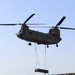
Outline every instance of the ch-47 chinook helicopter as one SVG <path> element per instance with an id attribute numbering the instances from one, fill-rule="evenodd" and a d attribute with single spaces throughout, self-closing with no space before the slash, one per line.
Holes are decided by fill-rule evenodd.
<path id="1" fill-rule="evenodd" d="M 15 24 L 0 24 L 0 25 L 4 26 L 2 25 L 9 25 L 7 26 L 12 25 L 21 25 L 21 27 L 20 31 L 16 34 L 19 39 L 20 37 L 20 39 L 30 42 L 28 44 L 30 47 L 32 41 L 33 42 L 39 44 L 47 45 L 48 48 L 50 44 L 51 45 L 56 44 L 56 47 L 58 47 L 58 44 L 61 40 L 60 34 L 60 30 L 58 29 L 64 29 L 75 30 L 75 28 L 59 27 L 57 27 L 61 25 L 60 24 L 64 21 L 64 19 L 67 17 L 63 16 L 60 21 L 55 25 L 57 26 L 52 27 L 51 28 L 48 33 L 39 32 L 34 30 L 29 29 L 29 26 L 27 26 L 27 21 L 31 19 L 35 14 L 33 14 L 29 16 L 27 20 L 23 23 Z M 35 24 L 28 24 L 31 25 L 35 25 Z M 39 24 L 36 24 L 36 26 L 37 25 Z M 46 27 L 49 28 L 50 28 L 50 27 Z M 37 26 L 37 27 L 38 27 L 39 26 Z"/>

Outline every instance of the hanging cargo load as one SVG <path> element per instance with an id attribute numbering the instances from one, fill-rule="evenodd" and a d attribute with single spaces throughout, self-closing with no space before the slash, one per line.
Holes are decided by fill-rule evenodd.
<path id="1" fill-rule="evenodd" d="M 49 71 L 45 69 L 41 69 L 37 68 L 36 70 L 35 68 L 35 72 L 45 73 L 49 73 Z"/>

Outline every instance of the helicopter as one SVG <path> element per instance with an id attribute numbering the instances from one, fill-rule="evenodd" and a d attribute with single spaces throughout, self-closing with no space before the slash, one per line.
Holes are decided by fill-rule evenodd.
<path id="1" fill-rule="evenodd" d="M 59 27 L 58 26 L 60 26 L 63 21 L 64 21 L 66 17 L 64 15 L 60 20 L 56 25 L 56 26 L 54 26 L 50 27 L 50 26 L 46 28 L 50 28 L 48 33 L 45 33 L 33 30 L 29 29 L 29 26 L 27 25 L 36 25 L 34 24 L 27 24 L 27 22 L 36 14 L 34 13 L 32 14 L 26 19 L 24 23 L 13 24 L 0 24 L 0 25 L 4 26 L 2 25 L 6 25 L 10 26 L 11 25 L 11 26 L 16 25 L 21 25 L 21 28 L 17 34 L 16 32 L 16 36 L 21 39 L 26 41 L 29 42 L 28 45 L 31 46 L 31 42 L 37 43 L 38 45 L 43 44 L 43 45 L 47 45 L 47 49 L 49 46 L 50 45 L 56 44 L 56 47 L 58 47 L 58 44 L 62 39 L 60 35 L 60 29 L 64 29 L 75 30 L 75 28 Z M 35 24 L 38 25 L 39 25 L 39 24 Z M 41 25 L 42 24 L 40 24 L 40 25 Z"/>

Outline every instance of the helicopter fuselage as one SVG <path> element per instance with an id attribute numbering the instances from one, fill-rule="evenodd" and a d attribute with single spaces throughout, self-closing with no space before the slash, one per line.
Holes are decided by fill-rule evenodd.
<path id="1" fill-rule="evenodd" d="M 22 39 L 23 40 L 27 41 L 31 43 L 32 42 L 39 44 L 43 44 L 48 46 L 47 47 L 49 46 L 47 45 L 56 44 L 57 48 L 58 46 L 58 44 L 61 40 L 60 34 L 60 30 L 58 29 L 64 29 L 71 30 L 75 30 L 75 28 L 59 27 L 65 19 L 67 17 L 63 16 L 59 22 L 54 26 L 50 27 L 51 26 L 47 26 L 46 28 L 51 28 L 48 33 L 39 32 L 34 30 L 29 29 L 28 25 L 41 25 L 43 24 L 33 23 L 27 24 L 27 22 L 36 14 L 34 13 L 30 15 L 24 22 L 24 23 L 8 24 L 0 24 L 0 25 L 4 26 L 7 25 L 5 26 L 9 25 L 7 26 L 11 25 L 12 26 L 17 25 L 21 25 L 21 30 L 16 34 L 18 38 Z M 31 45 L 30 43 L 29 45 Z M 44 28 L 45 28 L 46 27 L 44 27 Z"/>
<path id="2" fill-rule="evenodd" d="M 29 42 L 33 42 L 39 44 L 49 45 L 54 44 L 58 44 L 60 42 L 61 38 L 57 36 L 53 35 L 49 33 L 44 33 L 32 30 L 28 28 L 24 28 L 26 29 L 21 29 L 17 34 L 17 36 L 21 39 L 25 40 Z"/>

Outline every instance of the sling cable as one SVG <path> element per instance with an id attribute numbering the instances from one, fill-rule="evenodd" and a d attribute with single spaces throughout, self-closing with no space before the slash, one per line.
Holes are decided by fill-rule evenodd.
<path id="1" fill-rule="evenodd" d="M 45 49 L 44 62 L 44 66 L 46 69 L 37 68 L 40 67 L 38 56 L 36 45 L 34 42 L 35 49 L 35 53 L 36 61 L 36 67 L 35 72 L 37 72 L 47 74 L 49 73 L 49 70 L 47 70 L 47 59 L 46 50 L 46 46 L 45 44 Z"/>

